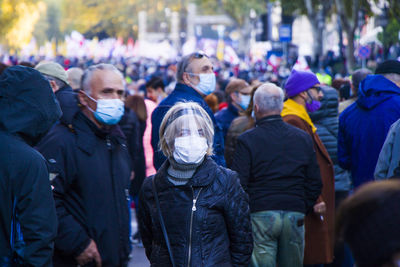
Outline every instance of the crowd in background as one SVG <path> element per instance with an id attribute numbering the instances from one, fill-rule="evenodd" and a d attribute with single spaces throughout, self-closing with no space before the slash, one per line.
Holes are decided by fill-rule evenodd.
<path id="1" fill-rule="evenodd" d="M 339 71 L 333 73 L 330 61 L 314 73 L 310 70 L 281 67 L 275 68 L 263 61 L 245 67 L 216 61 L 199 51 L 171 62 L 158 62 L 146 59 L 106 59 L 95 62 L 89 59 L 66 59 L 59 57 L 55 61 L 29 62 L 9 61 L 17 66 L 1 65 L 0 88 L 0 132 L 4 141 L 0 147 L 2 174 L 24 177 L 43 177 L 31 180 L 2 183 L 1 189 L 11 201 L 0 208 L 5 216 L 3 229 L 11 230 L 11 242 L 0 239 L 0 250 L 16 252 L 18 264 L 31 261 L 33 266 L 48 266 L 52 259 L 44 255 L 53 249 L 51 242 L 55 240 L 53 261 L 55 266 L 102 266 L 127 266 L 132 240 L 143 243 L 150 262 L 155 266 L 273 266 L 353 266 L 353 258 L 359 266 L 397 266 L 400 249 L 399 234 L 399 186 L 395 179 L 365 186 L 368 182 L 400 176 L 400 160 L 397 137 L 400 117 L 400 62 L 395 60 L 383 61 L 372 71 L 366 68 L 354 70 L 349 77 Z M 130 233 L 128 202 L 138 208 L 140 232 Z M 27 165 L 46 159 L 53 197 L 43 164 L 28 169 L 22 168 L 21 157 Z M 41 207 L 40 201 L 54 204 L 57 212 Z M 190 218 L 190 238 L 181 230 L 189 228 L 186 218 Z M 337 212 L 336 234 L 342 239 L 335 241 L 335 216 Z M 192 210 L 191 217 L 181 206 Z M 5 255 L 0 264 L 11 260 Z M 22 175 L 16 171 L 19 167 L 25 171 Z M 36 229 L 41 222 L 45 228 Z M 32 191 L 25 183 L 33 184 Z"/>

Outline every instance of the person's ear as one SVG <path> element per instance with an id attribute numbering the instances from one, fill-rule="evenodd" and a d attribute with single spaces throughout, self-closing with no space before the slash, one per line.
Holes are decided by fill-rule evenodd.
<path id="1" fill-rule="evenodd" d="M 256 105 L 255 103 L 253 108 L 255 117 L 257 118 L 257 116 L 259 112 L 259 108 L 257 104 Z"/>
<path id="2" fill-rule="evenodd" d="M 238 98 L 238 96 L 237 92 L 232 92 L 230 95 L 232 102 L 237 102 Z"/>
<path id="3" fill-rule="evenodd" d="M 299 96 L 305 101 L 307 101 L 309 97 L 308 96 L 307 91 L 304 91 L 300 93 L 299 92 Z"/>
<path id="4" fill-rule="evenodd" d="M 186 85 L 190 85 L 191 83 L 190 79 L 190 75 L 186 72 L 184 72 L 182 77 L 184 82 Z"/>
<path id="5" fill-rule="evenodd" d="M 53 80 L 49 80 L 50 85 L 52 88 L 53 93 L 55 93 L 58 89 L 57 83 Z"/>
<path id="6" fill-rule="evenodd" d="M 79 90 L 78 93 L 78 99 L 81 105 L 85 106 L 85 107 L 89 105 L 88 101 L 89 99 L 85 92 L 83 90 Z"/>

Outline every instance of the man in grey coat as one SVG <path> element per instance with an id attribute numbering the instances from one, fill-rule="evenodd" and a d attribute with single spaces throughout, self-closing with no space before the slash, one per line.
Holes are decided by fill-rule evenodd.
<path id="1" fill-rule="evenodd" d="M 400 118 L 391 126 L 379 156 L 374 175 L 375 180 L 380 180 L 389 178 L 394 176 L 395 169 L 399 166 L 400 162 Z"/>

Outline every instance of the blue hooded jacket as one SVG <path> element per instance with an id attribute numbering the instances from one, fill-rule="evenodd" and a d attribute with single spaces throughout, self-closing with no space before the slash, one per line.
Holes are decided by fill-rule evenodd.
<path id="1" fill-rule="evenodd" d="M 381 149 L 391 125 L 400 118 L 400 88 L 395 84 L 381 75 L 369 75 L 361 82 L 358 94 L 358 100 L 343 111 L 339 119 L 338 152 L 338 157 L 340 166 L 345 169 L 351 170 L 352 177 L 354 186 L 357 187 L 364 183 L 374 179 L 374 172 L 378 157 Z"/>

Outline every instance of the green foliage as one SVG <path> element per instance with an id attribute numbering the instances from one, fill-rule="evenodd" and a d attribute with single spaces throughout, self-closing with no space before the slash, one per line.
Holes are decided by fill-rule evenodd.
<path id="1" fill-rule="evenodd" d="M 219 1 L 213 0 L 195 0 L 195 2 L 200 8 L 203 12 L 201 13 L 208 14 L 217 14 L 222 12 L 229 16 L 238 26 L 243 26 L 245 19 L 249 17 L 250 11 L 252 9 L 254 9 L 258 15 L 266 11 L 266 2 L 261 0 L 217 0 Z"/>
<path id="2" fill-rule="evenodd" d="M 398 19 L 397 19 L 393 17 L 389 20 L 387 27 L 385 27 L 383 32 L 379 34 L 378 38 L 380 39 L 385 47 L 389 47 L 394 44 L 399 42 L 400 23 Z"/>

